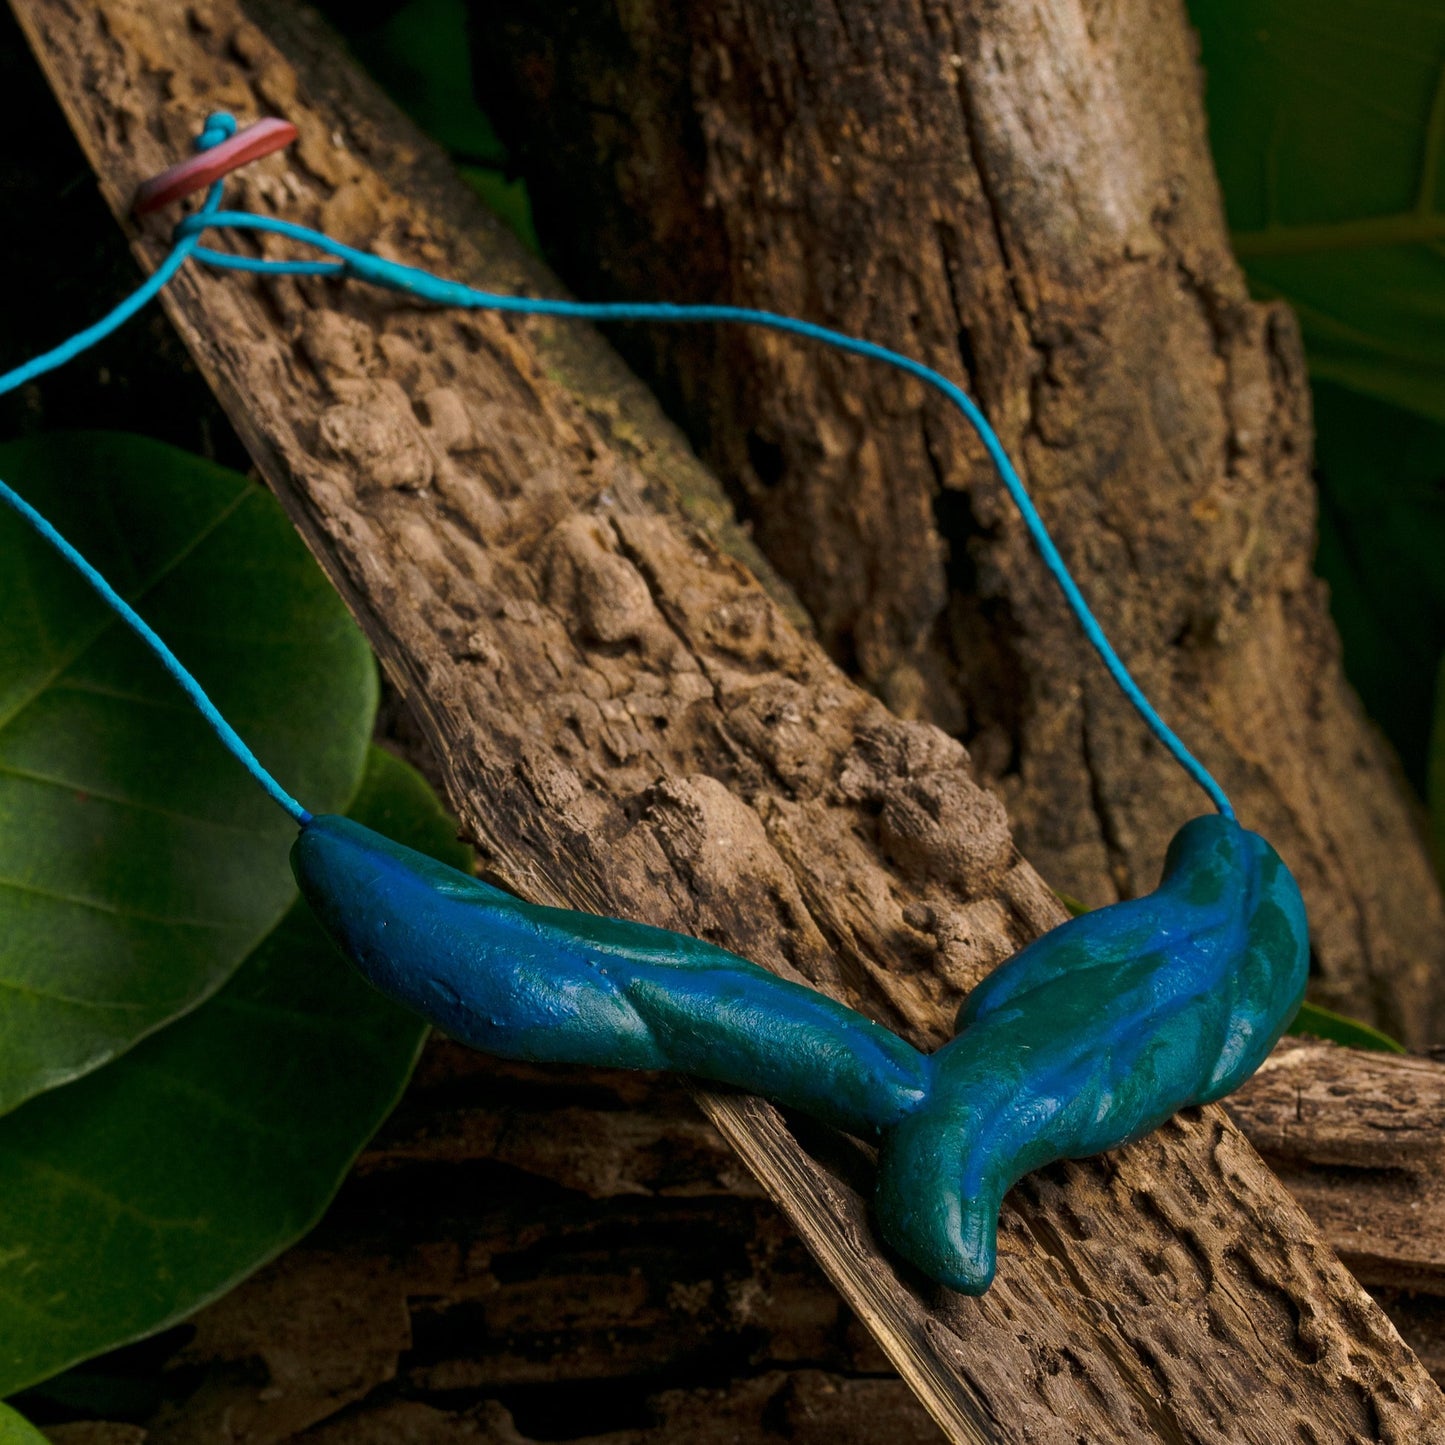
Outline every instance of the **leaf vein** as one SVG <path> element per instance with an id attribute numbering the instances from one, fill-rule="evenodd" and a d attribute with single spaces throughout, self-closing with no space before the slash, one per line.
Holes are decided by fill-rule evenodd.
<path id="1" fill-rule="evenodd" d="M 235 925 L 219 920 L 187 919 L 165 916 L 128 908 L 78 895 L 70 895 L 12 879 L 0 878 L 0 887 L 88 910 L 100 912 L 123 918 L 167 926 L 229 931 Z"/>
<path id="2" fill-rule="evenodd" d="M 146 1005 L 137 1001 L 121 1000 L 87 999 L 49 991 L 13 980 L 0 977 L 0 991 L 22 994 L 50 1003 L 56 1003 L 72 1007 L 108 1011 L 123 1011 L 127 1012 L 146 1011 Z"/>
<path id="3" fill-rule="evenodd" d="M 68 792 L 80 792 L 90 798 L 119 807 L 147 813 L 178 822 L 255 837 L 263 837 L 261 830 L 241 824 L 229 823 L 183 812 L 160 805 L 104 792 L 87 783 L 53 776 L 0 763 L 0 777 L 8 777 Z"/>
<path id="4" fill-rule="evenodd" d="M 77 661 L 102 637 L 124 624 L 114 613 L 107 611 L 105 620 L 66 654 L 61 657 L 46 676 L 6 714 L 0 717 L 0 732 L 7 727 L 53 685 L 64 672 Z M 132 606 L 149 594 L 228 520 L 250 497 L 251 489 L 244 486 L 228 504 L 172 557 L 130 595 L 122 594 Z"/>

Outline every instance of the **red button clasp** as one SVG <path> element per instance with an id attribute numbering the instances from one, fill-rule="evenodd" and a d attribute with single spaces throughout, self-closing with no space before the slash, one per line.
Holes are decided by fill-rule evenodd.
<path id="1" fill-rule="evenodd" d="M 266 118 L 242 129 L 228 139 L 156 175 L 139 186 L 132 208 L 135 215 L 149 214 L 211 184 L 245 164 L 285 148 L 299 137 L 295 124 L 276 118 Z"/>

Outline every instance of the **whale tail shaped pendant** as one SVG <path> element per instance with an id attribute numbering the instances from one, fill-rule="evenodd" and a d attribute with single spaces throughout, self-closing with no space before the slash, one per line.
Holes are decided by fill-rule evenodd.
<path id="1" fill-rule="evenodd" d="M 1036 940 L 974 988 L 960 1011 L 957 1036 L 934 1055 L 930 1097 L 885 1139 L 880 1162 L 878 1213 L 886 1238 L 926 1273 L 962 1291 L 981 1294 L 994 1276 L 998 1210 L 1008 1188 L 1026 1173 L 1054 1160 L 1095 1154 L 1147 1134 L 1183 1106 L 1213 1101 L 1234 1089 L 1258 1068 L 1293 1017 L 1304 995 L 1309 951 L 1304 905 L 1294 878 L 1268 842 L 1220 815 L 1187 822 L 1168 848 L 1161 885 L 1151 894 L 1072 919 Z"/>
<path id="2" fill-rule="evenodd" d="M 876 1213 L 885 1239 L 928 1275 L 965 1293 L 983 1293 L 994 1276 L 998 1214 L 1004 1194 L 1020 1176 L 1051 1161 L 1101 1152 L 1150 1132 L 1179 1108 L 1223 1096 L 1257 1068 L 1293 1017 L 1303 995 L 1309 957 L 1304 906 L 1289 870 L 1265 841 L 1224 816 L 1197 817 L 1175 835 L 1156 891 L 1071 920 L 1032 943 L 977 986 L 960 1011 L 957 1036 L 930 1057 L 855 1011 L 706 942 L 646 925 L 529 905 L 342 818 L 318 815 L 304 826 L 290 856 L 302 892 L 334 940 L 375 986 L 467 1044 L 504 1057 L 670 1069 L 748 1089 L 882 1143 Z"/>

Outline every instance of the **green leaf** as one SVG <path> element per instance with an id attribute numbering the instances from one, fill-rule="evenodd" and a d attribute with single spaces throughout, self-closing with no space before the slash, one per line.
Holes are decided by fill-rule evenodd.
<path id="1" fill-rule="evenodd" d="M 409 0 L 378 25 L 360 26 L 339 6 L 335 16 L 346 31 L 348 43 L 379 83 L 422 129 L 447 150 L 472 158 L 500 158 L 503 150 L 490 122 L 474 98 L 465 0 Z"/>
<path id="2" fill-rule="evenodd" d="M 465 0 L 408 0 L 376 24 L 364 6 L 332 5 L 330 18 L 344 30 L 348 43 L 376 80 L 422 129 L 450 153 L 462 178 L 489 209 L 535 253 L 540 253 L 525 183 L 506 173 L 506 152 L 485 112 L 476 103 Z"/>
<path id="3" fill-rule="evenodd" d="M 0 1394 L 11 1394 L 87 1356 L 156 1331 L 192 1312 L 293 1242 L 316 1222 L 361 1146 L 395 1104 L 418 1051 L 425 1025 L 378 994 L 339 955 L 299 901 L 219 995 L 95 1074 L 29 1102 L 0 1123 Z M 375 748 L 352 816 L 454 866 L 467 867 L 467 850 L 456 842 L 452 824 L 415 771 Z"/>
<path id="4" fill-rule="evenodd" d="M 1318 569 L 1330 584 L 1332 612 L 1341 631 L 1346 669 L 1368 710 L 1398 748 L 1411 781 L 1423 790 L 1434 666 L 1445 644 L 1445 587 L 1438 559 L 1445 553 L 1445 167 L 1445 6 L 1390 0 L 1196 0 L 1190 10 L 1201 37 L 1212 145 L 1236 245 L 1255 291 L 1290 301 L 1300 318 L 1314 385 L 1321 509 Z"/>
<path id="5" fill-rule="evenodd" d="M 1436 670 L 1445 642 L 1445 426 L 1327 382 L 1315 384 L 1316 449 L 1321 498 L 1316 569 L 1330 584 L 1332 612 L 1340 632 L 1345 669 L 1368 711 L 1398 749 L 1412 782 L 1423 795 Z"/>
<path id="6" fill-rule="evenodd" d="M 45 1437 L 13 1410 L 0 1402 L 0 1445 L 48 1445 Z"/>
<path id="7" fill-rule="evenodd" d="M 1292 1035 L 1317 1037 L 1355 1048 L 1401 1054 L 1408 1053 L 1405 1047 L 1389 1036 L 1367 1024 L 1338 1014 L 1317 1005 L 1304 1002 L 1287 1032 Z"/>
<path id="8" fill-rule="evenodd" d="M 501 169 L 464 165 L 458 166 L 459 174 L 478 197 L 534 254 L 540 255 L 541 251 L 532 216 L 529 195 L 524 182 L 510 178 Z"/>
<path id="9" fill-rule="evenodd" d="M 1190 12 L 1201 36 L 1212 144 L 1238 252 L 1256 289 L 1288 299 L 1300 316 L 1313 373 L 1445 422 L 1445 18 L 1445 7 L 1404 0 L 1195 0 Z"/>
<path id="10" fill-rule="evenodd" d="M 0 1112 L 101 1065 L 214 992 L 277 922 L 296 895 L 285 859 L 295 826 L 226 752 L 158 664 L 60 557 L 6 508 L 0 518 Z M 313 811 L 344 809 L 362 773 L 376 697 L 375 670 L 364 640 L 272 498 L 243 478 L 162 444 L 120 434 L 58 433 L 0 447 L 0 473 L 79 547 L 180 655 L 263 762 Z"/>
<path id="11" fill-rule="evenodd" d="M 1092 911 L 1089 907 L 1073 895 L 1055 889 L 1053 891 L 1055 896 L 1072 917 L 1080 917 Z"/>
<path id="12" fill-rule="evenodd" d="M 1433 726 L 1430 740 L 1428 790 L 1430 833 L 1433 856 L 1438 877 L 1445 885 L 1445 656 L 1442 657 L 1437 673 Z"/>

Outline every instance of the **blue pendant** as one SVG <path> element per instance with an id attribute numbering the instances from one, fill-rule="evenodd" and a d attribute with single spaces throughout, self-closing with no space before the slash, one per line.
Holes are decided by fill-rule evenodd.
<path id="1" fill-rule="evenodd" d="M 322 815 L 304 825 L 290 856 L 302 893 L 337 944 L 374 985 L 464 1043 L 502 1057 L 671 1070 L 742 1087 L 882 1144 L 876 1209 L 883 1238 L 932 1278 L 968 1293 L 982 1293 L 994 1277 L 998 1212 L 1006 1189 L 1025 1173 L 1055 1160 L 1097 1153 L 1147 1133 L 1184 1105 L 1218 1099 L 1258 1068 L 1298 1008 L 1307 975 L 1308 945 L 1303 904 L 1292 876 L 1267 842 L 1220 815 L 1194 819 L 1172 841 L 1157 891 L 1069 921 L 1029 945 L 968 995 L 954 1039 L 930 1057 L 855 1011 L 701 940 L 642 924 L 527 904 L 344 818 Z"/>
<path id="2" fill-rule="evenodd" d="M 1102 1152 L 1151 1132 L 1182 1107 L 1216 1100 L 1237 1087 L 1259 1067 L 1298 1010 L 1307 980 L 1309 949 L 1304 905 L 1292 874 L 1266 840 L 1220 815 L 1187 822 L 1169 845 L 1161 884 L 1153 893 L 1072 919 L 1034 941 L 973 989 L 959 1015 L 957 1036 L 933 1055 L 933 1086 L 925 1103 L 885 1138 L 880 1163 L 878 1214 L 885 1238 L 930 1276 L 967 1293 L 983 1293 L 994 1276 L 998 1210 L 1008 1188 L 1027 1172 L 1054 1161 Z"/>
<path id="3" fill-rule="evenodd" d="M 816 990 L 791 982 L 703 940 L 639 923 L 532 905 L 392 841 L 346 818 L 321 814 L 303 828 L 291 852 L 292 869 L 311 908 L 343 952 L 375 986 L 466 1045 L 506 1058 L 676 1071 L 735 1085 L 799 1108 L 866 1138 L 906 1117 L 927 1095 L 928 1058 L 898 1036 Z"/>

